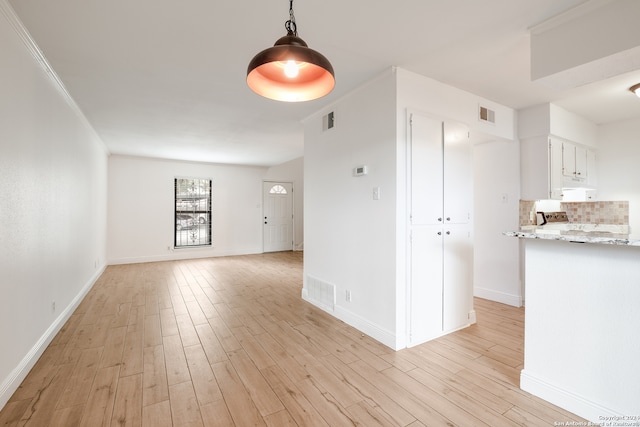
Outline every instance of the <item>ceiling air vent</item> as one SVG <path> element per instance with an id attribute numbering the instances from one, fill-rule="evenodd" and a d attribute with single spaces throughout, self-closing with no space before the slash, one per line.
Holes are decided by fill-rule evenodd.
<path id="1" fill-rule="evenodd" d="M 485 107 L 479 106 L 479 120 L 481 121 L 490 123 L 495 124 L 495 111 L 489 109 Z"/>
<path id="2" fill-rule="evenodd" d="M 323 131 L 325 131 L 334 127 L 334 112 L 331 112 L 324 116 L 323 117 Z"/>

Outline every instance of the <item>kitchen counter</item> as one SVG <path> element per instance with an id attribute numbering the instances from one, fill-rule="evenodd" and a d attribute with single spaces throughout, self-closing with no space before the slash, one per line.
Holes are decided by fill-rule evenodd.
<path id="1" fill-rule="evenodd" d="M 524 254 L 525 299 L 526 303 L 525 318 L 524 368 L 521 372 L 520 385 L 522 389 L 599 425 L 608 416 L 637 416 L 640 412 L 640 341 L 637 334 L 640 329 L 640 267 L 640 236 L 633 237 L 622 233 L 570 229 L 567 225 L 563 231 L 534 227 L 504 234 L 522 238 Z M 571 242 L 588 243 L 593 244 L 572 244 Z"/>
<path id="2" fill-rule="evenodd" d="M 526 239 L 536 239 L 566 241 L 568 242 L 631 246 L 640 246 L 640 235 L 633 235 L 626 233 L 616 232 L 615 227 L 609 227 L 611 231 L 607 231 L 606 227 L 582 227 L 578 226 L 574 227 L 565 227 L 564 229 L 548 228 L 544 226 L 538 227 L 532 225 L 527 227 L 523 227 L 518 231 L 509 231 L 502 233 L 506 236 L 515 237 Z"/>

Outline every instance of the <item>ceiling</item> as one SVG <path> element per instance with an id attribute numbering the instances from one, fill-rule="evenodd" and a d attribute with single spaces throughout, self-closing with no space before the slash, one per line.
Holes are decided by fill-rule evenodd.
<path id="1" fill-rule="evenodd" d="M 640 100 L 625 89 L 640 81 L 640 73 L 633 72 L 576 88 L 555 90 L 530 80 L 529 28 L 580 4 L 586 0 L 298 0 L 293 3 L 299 36 L 331 61 L 336 74 L 335 91 L 321 99 L 302 103 L 283 103 L 265 99 L 251 92 L 245 84 L 246 68 L 252 57 L 285 34 L 284 23 L 288 18 L 288 0 L 205 1 L 201 0 L 56 0 L 8 0 L 13 9 L 111 153 L 183 160 L 269 166 L 303 156 L 303 130 L 301 121 L 394 65 L 421 74 L 516 109 L 549 101 L 599 124 L 640 116 Z"/>

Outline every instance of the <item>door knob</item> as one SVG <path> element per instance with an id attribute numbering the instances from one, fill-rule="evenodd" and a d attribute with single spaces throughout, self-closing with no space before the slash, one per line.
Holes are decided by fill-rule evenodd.
<path id="1" fill-rule="evenodd" d="M 451 234 L 450 231 L 447 231 L 446 234 L 449 235 Z"/>
<path id="2" fill-rule="evenodd" d="M 438 235 L 442 235 L 442 232 L 438 231 L 440 232 L 437 232 Z"/>

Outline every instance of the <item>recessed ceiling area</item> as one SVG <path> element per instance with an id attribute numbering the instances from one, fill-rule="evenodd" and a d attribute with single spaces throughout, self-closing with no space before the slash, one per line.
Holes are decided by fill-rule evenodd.
<path id="1" fill-rule="evenodd" d="M 640 117 L 640 100 L 627 90 L 640 80 L 640 61 L 628 71 L 575 87 L 556 88 L 531 80 L 530 29 L 564 13 L 581 15 L 585 9 L 606 7 L 610 0 L 482 0 L 375 2 L 360 0 L 293 1 L 299 34 L 311 47 L 327 57 L 335 69 L 336 86 L 332 93 L 317 100 L 300 103 L 284 103 L 263 98 L 250 91 L 245 82 L 247 66 L 252 57 L 285 34 L 289 3 L 285 0 L 249 0 L 242 2 L 141 0 L 135 1 L 7 0 L 12 8 L 111 153 L 183 160 L 269 166 L 303 156 L 303 134 L 301 120 L 322 109 L 390 67 L 398 66 L 516 109 L 550 101 L 597 124 Z M 637 0 L 614 0 L 638 5 Z M 627 30 L 637 35 L 640 25 Z M 634 54 L 627 61 L 637 60 Z"/>

